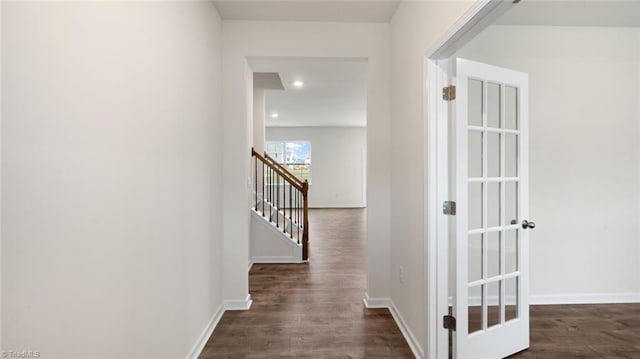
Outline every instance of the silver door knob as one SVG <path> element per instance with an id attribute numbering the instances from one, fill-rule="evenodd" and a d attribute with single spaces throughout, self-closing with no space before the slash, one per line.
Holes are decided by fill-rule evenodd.
<path id="1" fill-rule="evenodd" d="M 526 220 L 523 220 L 522 223 L 522 228 L 525 229 L 533 229 L 537 226 L 536 225 L 534 222 Z"/>

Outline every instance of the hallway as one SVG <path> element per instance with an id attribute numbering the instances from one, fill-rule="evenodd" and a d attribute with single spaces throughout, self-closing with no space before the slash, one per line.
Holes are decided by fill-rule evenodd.
<path id="1" fill-rule="evenodd" d="M 413 358 L 412 353 L 388 310 L 384 309 L 365 309 L 362 302 L 366 284 L 366 209 L 317 209 L 310 211 L 310 262 L 306 264 L 254 264 L 250 272 L 248 287 L 254 303 L 249 311 L 226 312 L 199 358 L 215 358 L 322 357 L 349 357 L 353 358 L 376 357 Z"/>

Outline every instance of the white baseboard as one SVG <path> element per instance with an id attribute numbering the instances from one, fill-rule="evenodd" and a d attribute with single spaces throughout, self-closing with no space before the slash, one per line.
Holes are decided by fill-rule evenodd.
<path id="1" fill-rule="evenodd" d="M 246 299 L 244 300 L 225 300 L 223 304 L 224 306 L 225 311 L 228 310 L 246 310 L 250 309 L 252 302 L 250 295 L 247 295 Z"/>
<path id="2" fill-rule="evenodd" d="M 369 309 L 380 308 L 385 308 L 389 310 L 391 314 L 408 344 L 414 356 L 419 359 L 424 359 L 424 352 L 419 343 L 415 337 L 402 316 L 393 302 L 390 298 L 370 298 L 367 292 L 363 299 L 364 306 Z"/>
<path id="3" fill-rule="evenodd" d="M 249 294 L 245 300 L 225 300 L 219 307 L 203 331 L 186 357 L 188 359 L 197 359 L 201 353 L 226 310 L 248 310 L 252 303 L 252 301 Z"/>
<path id="4" fill-rule="evenodd" d="M 367 292 L 365 295 L 363 299 L 364 306 L 369 309 L 385 308 L 388 309 L 391 307 L 391 303 L 389 298 L 370 298 Z"/>
<path id="5" fill-rule="evenodd" d="M 250 271 L 254 263 L 253 260 L 250 260 L 248 266 L 248 272 Z"/>
<path id="6" fill-rule="evenodd" d="M 419 343 L 406 323 L 395 305 L 391 299 L 391 304 L 390 311 L 393 317 L 400 329 L 411 350 L 415 357 L 420 359 L 424 358 L 424 352 Z"/>
<path id="7" fill-rule="evenodd" d="M 591 294 L 564 294 L 542 295 L 530 295 L 530 305 L 536 305 L 585 304 L 603 304 L 626 303 L 640 303 L 640 293 L 593 293 Z"/>
<path id="8" fill-rule="evenodd" d="M 223 305 L 220 305 L 207 325 L 204 330 L 199 337 L 190 351 L 186 358 L 189 359 L 197 359 L 201 353 L 216 327 L 223 315 L 225 310 Z"/>
<path id="9" fill-rule="evenodd" d="M 252 263 L 304 263 L 308 262 L 301 259 L 301 257 L 293 256 L 252 256 Z"/>

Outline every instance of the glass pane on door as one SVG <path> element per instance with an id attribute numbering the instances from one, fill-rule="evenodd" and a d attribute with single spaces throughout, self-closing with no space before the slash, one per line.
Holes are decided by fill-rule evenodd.
<path id="1" fill-rule="evenodd" d="M 468 333 L 471 334 L 479 331 L 483 329 L 483 299 L 482 301 L 483 295 L 484 285 L 469 288 L 468 296 L 469 300 L 468 311 Z"/>
<path id="2" fill-rule="evenodd" d="M 477 229 L 482 228 L 483 214 L 483 183 L 470 183 L 468 190 L 469 207 L 468 220 L 468 229 Z"/>
<path id="3" fill-rule="evenodd" d="M 500 84 L 492 83 L 488 83 L 487 88 L 487 127 L 500 128 L 501 124 L 501 86 Z"/>
<path id="4" fill-rule="evenodd" d="M 505 279 L 505 296 L 506 300 L 505 313 L 505 321 L 509 321 L 518 318 L 518 278 L 516 277 Z"/>
<path id="5" fill-rule="evenodd" d="M 500 232 L 490 232 L 486 235 L 487 239 L 487 254 L 486 252 L 487 260 L 487 278 L 491 278 L 500 275 L 500 256 L 501 252 L 500 247 Z"/>
<path id="6" fill-rule="evenodd" d="M 492 282 L 487 285 L 487 328 L 497 325 L 501 323 L 501 312 L 500 288 L 501 280 L 496 282 Z"/>
<path id="7" fill-rule="evenodd" d="M 469 265 L 468 270 L 468 278 L 469 282 L 473 282 L 479 280 L 483 278 L 483 263 L 482 259 L 483 255 L 483 235 L 479 234 L 475 234 L 469 235 L 468 250 Z"/>
<path id="8" fill-rule="evenodd" d="M 482 177 L 483 173 L 483 162 L 482 158 L 483 150 L 483 133 L 480 131 L 475 131 L 471 130 L 473 131 L 469 131 L 468 144 L 468 176 L 471 178 L 478 177 Z"/>
<path id="9" fill-rule="evenodd" d="M 487 221 L 486 226 L 487 228 L 496 227 L 500 225 L 500 188 L 501 184 L 497 182 L 489 182 L 486 184 L 487 188 Z"/>
<path id="10" fill-rule="evenodd" d="M 518 142 L 517 135 L 508 133 L 505 137 L 505 172 L 506 170 L 505 177 L 517 177 L 518 166 L 517 161 L 518 152 L 517 150 Z"/>
<path id="11" fill-rule="evenodd" d="M 483 82 L 479 80 L 469 79 L 468 98 L 468 124 L 471 126 L 482 126 L 483 120 L 483 93 L 484 91 L 483 86 Z"/>
<path id="12" fill-rule="evenodd" d="M 501 163 L 500 159 L 501 151 L 500 152 L 501 146 L 500 142 L 501 140 L 501 135 L 498 133 L 489 132 L 487 135 L 487 167 L 488 177 L 500 177 L 500 167 Z"/>
<path id="13" fill-rule="evenodd" d="M 504 183 L 505 199 L 505 218 L 506 222 L 505 225 L 514 224 L 518 223 L 518 183 L 513 181 L 509 181 Z"/>
<path id="14" fill-rule="evenodd" d="M 505 117 L 504 115 L 505 123 L 505 128 L 514 130 L 518 129 L 518 89 L 514 87 L 510 86 L 505 86 Z"/>
<path id="15" fill-rule="evenodd" d="M 505 267 L 504 274 L 508 274 L 516 272 L 518 269 L 518 249 L 517 228 L 512 230 L 508 230 L 503 233 L 505 244 Z"/>

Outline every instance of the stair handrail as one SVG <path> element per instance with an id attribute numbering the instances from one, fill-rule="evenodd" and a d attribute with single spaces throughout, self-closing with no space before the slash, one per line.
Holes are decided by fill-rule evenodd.
<path id="1" fill-rule="evenodd" d="M 303 189 L 304 183 L 286 167 L 281 164 L 272 157 L 265 152 L 262 156 L 253 149 L 251 149 L 252 153 L 275 170 L 282 176 L 288 180 L 286 181 L 294 184 L 296 188 L 302 191 Z"/>
<path id="2" fill-rule="evenodd" d="M 299 179 L 287 168 L 283 166 L 270 156 L 267 154 L 262 155 L 256 151 L 252 147 L 252 156 L 256 157 L 275 171 L 284 178 L 296 188 L 301 191 L 306 195 L 308 188 L 309 187 L 305 185 L 306 179 L 304 183 Z"/>

